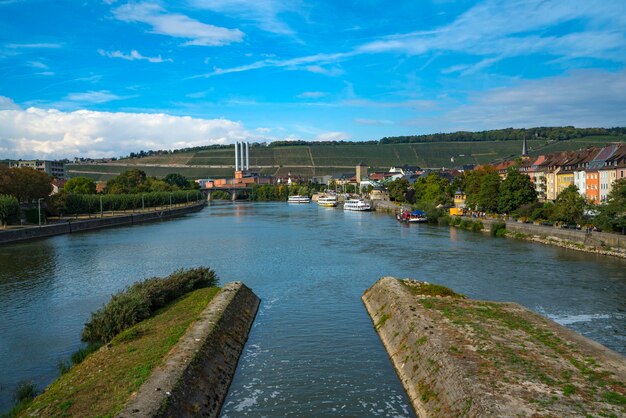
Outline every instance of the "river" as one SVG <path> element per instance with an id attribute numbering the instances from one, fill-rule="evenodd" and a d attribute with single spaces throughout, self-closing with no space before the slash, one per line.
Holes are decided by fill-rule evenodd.
<path id="1" fill-rule="evenodd" d="M 0 411 L 8 409 L 18 381 L 32 380 L 42 389 L 58 375 L 58 363 L 80 347 L 79 334 L 90 313 L 107 301 L 110 295 L 135 281 L 152 276 L 164 276 L 178 268 L 204 265 L 215 269 L 222 282 L 242 280 L 263 300 L 222 412 L 223 417 L 302 416 L 356 416 L 413 417 L 409 403 L 360 300 L 361 293 L 383 275 L 409 277 L 443 284 L 474 298 L 518 302 L 626 355 L 626 261 L 526 242 L 503 239 L 446 227 L 398 224 L 391 216 L 374 213 L 345 213 L 339 209 L 281 203 L 217 203 L 197 213 L 166 221 L 62 236 L 0 247 Z"/>

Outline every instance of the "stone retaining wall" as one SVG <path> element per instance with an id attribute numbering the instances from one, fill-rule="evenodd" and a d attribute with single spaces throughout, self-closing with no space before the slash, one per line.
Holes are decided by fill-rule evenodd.
<path id="1" fill-rule="evenodd" d="M 384 277 L 361 297 L 418 417 L 541 416 L 624 416 L 626 408 L 620 401 L 626 393 L 626 362 L 623 356 L 516 304 L 469 300 L 458 295 L 419 293 L 421 282 Z"/>
<path id="2" fill-rule="evenodd" d="M 203 202 L 193 205 L 166 210 L 117 216 L 109 218 L 100 218 L 84 220 L 76 220 L 68 219 L 67 221 L 53 224 L 44 225 L 40 227 L 32 227 L 20 229 L 0 231 L 0 245 L 20 241 L 91 230 L 117 226 L 129 225 L 174 217 L 201 210 L 204 206 L 206 202 Z"/>
<path id="3" fill-rule="evenodd" d="M 236 369 L 239 357 L 247 340 L 249 331 L 254 320 L 260 301 L 252 291 L 240 282 L 226 284 L 202 313 L 199 320 L 194 323 L 170 352 L 162 365 L 155 369 L 152 374 L 118 416 L 119 418 L 138 417 L 217 417 L 220 411 Z"/>
<path id="4" fill-rule="evenodd" d="M 559 239 L 591 246 L 606 246 L 616 248 L 626 249 L 626 235 L 613 234 L 600 232 L 592 232 L 588 235 L 583 231 L 579 230 L 567 229 L 538 225 L 524 223 L 513 221 L 506 221 L 506 230 L 530 235 L 536 235 L 546 237 L 554 237 Z M 500 221 L 487 218 L 477 218 L 483 223 L 486 231 L 490 230 L 491 224 Z M 466 218 L 470 220 L 476 218 Z"/>

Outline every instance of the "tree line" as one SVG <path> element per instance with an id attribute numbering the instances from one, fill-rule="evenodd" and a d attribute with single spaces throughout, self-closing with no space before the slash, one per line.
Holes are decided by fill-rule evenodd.
<path id="1" fill-rule="evenodd" d="M 489 130 L 476 132 L 462 131 L 447 133 L 441 133 L 418 135 L 387 137 L 382 138 L 378 143 L 383 144 L 412 143 L 429 142 L 464 142 L 487 141 L 498 141 L 532 139 L 542 139 L 556 141 L 566 140 L 591 136 L 621 136 L 626 135 L 626 127 L 604 128 L 577 128 L 570 126 L 564 127 L 540 127 L 524 129 L 509 128 L 505 129 Z"/>

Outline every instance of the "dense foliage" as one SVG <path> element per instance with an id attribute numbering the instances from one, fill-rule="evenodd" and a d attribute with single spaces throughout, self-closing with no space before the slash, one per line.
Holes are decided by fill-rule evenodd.
<path id="1" fill-rule="evenodd" d="M 28 167 L 14 168 L 9 168 L 0 164 L 0 194 L 5 194 L 14 196 L 21 202 L 30 202 L 39 198 L 47 198 L 52 191 L 51 177 L 44 173 Z"/>
<path id="2" fill-rule="evenodd" d="M 571 185 L 566 188 L 557 196 L 551 218 L 551 220 L 568 224 L 584 224 L 584 212 L 587 205 L 585 197 L 580 194 L 577 187 L 575 185 Z"/>
<path id="3" fill-rule="evenodd" d="M 105 190 L 107 194 L 127 194 L 151 192 L 166 192 L 180 190 L 196 189 L 199 187 L 196 182 L 190 181 L 180 174 L 174 173 L 168 174 L 164 180 L 157 179 L 156 177 L 148 177 L 144 171 L 137 169 L 132 169 L 124 172 L 112 179 L 108 181 Z"/>
<path id="4" fill-rule="evenodd" d="M 565 140 L 590 136 L 607 135 L 626 135 L 626 127 L 609 128 L 577 128 L 568 126 L 566 127 L 541 127 L 525 129 L 518 129 L 512 128 L 475 132 L 461 131 L 450 133 L 444 133 L 391 137 L 384 137 L 378 142 L 382 144 L 403 143 L 434 142 L 447 142 L 496 141 L 530 139 Z"/>
<path id="5" fill-rule="evenodd" d="M 496 170 L 490 165 L 480 169 L 466 172 L 463 181 L 463 189 L 467 196 L 466 206 L 473 210 L 477 210 L 496 213 L 498 211 L 499 203 L 499 196 L 501 179 Z"/>
<path id="6" fill-rule="evenodd" d="M 612 231 L 626 233 L 626 179 L 620 179 L 614 183 L 611 191 L 608 196 L 607 203 L 599 207 L 599 212 L 594 222 L 597 226 L 606 231 Z"/>
<path id="7" fill-rule="evenodd" d="M 510 213 L 527 204 L 531 204 L 537 201 L 537 194 L 529 176 L 519 172 L 517 167 L 513 166 L 508 169 L 507 177 L 502 182 L 499 187 L 498 206 L 499 213 Z"/>
<path id="8" fill-rule="evenodd" d="M 171 204 L 183 203 L 201 200 L 203 196 L 201 192 L 196 190 L 185 191 L 163 192 L 156 192 L 129 194 L 107 195 L 89 194 L 91 195 L 75 194 L 67 194 L 56 197 L 59 201 L 57 211 L 68 214 L 83 214 L 100 212 L 100 202 L 102 202 L 102 211 L 114 211 L 138 209 L 145 207 L 165 206 Z"/>
<path id="9" fill-rule="evenodd" d="M 63 189 L 68 192 L 78 194 L 96 194 L 96 186 L 95 182 L 91 179 L 86 177 L 80 176 L 68 180 L 64 185 Z"/>
<path id="10" fill-rule="evenodd" d="M 17 216 L 19 213 L 20 208 L 18 200 L 13 196 L 4 194 L 0 194 L 0 226 L 5 226 L 11 218 Z"/>
<path id="11" fill-rule="evenodd" d="M 198 288 L 217 286 L 218 280 L 213 270 L 203 267 L 186 270 L 182 269 L 177 271 L 165 278 L 150 278 L 134 284 L 123 291 L 112 296 L 110 301 L 98 311 L 92 313 L 90 320 L 85 325 L 81 337 L 84 342 L 105 344 L 121 331 L 151 316 L 159 309 L 178 298 Z"/>

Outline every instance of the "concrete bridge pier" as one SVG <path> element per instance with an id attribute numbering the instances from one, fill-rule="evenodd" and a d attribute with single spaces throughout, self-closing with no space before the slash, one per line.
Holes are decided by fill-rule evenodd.
<path id="1" fill-rule="evenodd" d="M 236 201 L 237 197 L 237 191 L 235 190 L 229 190 L 229 191 L 231 195 L 231 199 L 232 201 Z"/>
<path id="2" fill-rule="evenodd" d="M 208 190 L 204 193 L 206 193 L 206 198 L 207 202 L 211 203 L 213 199 L 212 196 L 212 191 L 210 190 Z"/>

